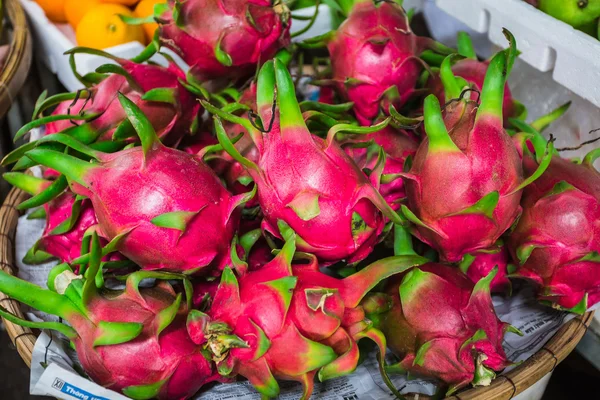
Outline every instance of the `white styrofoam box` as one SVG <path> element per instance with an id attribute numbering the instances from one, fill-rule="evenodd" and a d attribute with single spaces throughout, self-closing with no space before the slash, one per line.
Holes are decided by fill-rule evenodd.
<path id="1" fill-rule="evenodd" d="M 39 57 L 58 78 L 63 85 L 70 91 L 75 91 L 83 87 L 73 74 L 69 65 L 69 57 L 64 52 L 76 46 L 73 29 L 67 24 L 56 24 L 48 20 L 44 12 L 39 5 L 32 0 L 20 0 L 23 7 L 28 15 L 35 38 L 36 48 Z M 321 4 L 319 8 L 319 13 L 314 24 L 308 31 L 294 39 L 296 41 L 328 32 L 331 28 L 331 16 L 329 7 Z M 99 66 L 111 62 L 111 60 L 98 56 L 85 54 L 76 54 L 75 59 L 78 72 L 82 75 L 92 72 Z M 140 42 L 131 42 L 106 49 L 105 51 L 121 58 L 131 58 L 139 54 L 146 47 Z M 291 33 L 299 31 L 307 25 L 308 21 L 293 20 Z M 313 16 L 315 7 L 309 7 L 305 9 L 294 11 L 294 15 L 307 16 Z M 184 62 L 173 53 L 164 48 L 164 50 L 176 59 L 183 69 L 188 69 Z M 164 63 L 163 57 L 154 57 L 153 61 Z"/>
<path id="2" fill-rule="evenodd" d="M 544 72 L 553 70 L 553 78 L 561 84 L 600 107 L 600 41 L 544 13 L 521 0 L 436 0 L 437 5 L 449 14 L 465 23 L 474 30 L 481 33 L 488 32 L 491 42 L 506 48 L 507 42 L 502 32 L 504 27 L 511 31 L 516 38 L 522 59 L 540 71 Z"/>

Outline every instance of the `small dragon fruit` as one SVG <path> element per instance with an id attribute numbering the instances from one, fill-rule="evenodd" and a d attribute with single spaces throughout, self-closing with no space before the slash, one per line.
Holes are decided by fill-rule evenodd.
<path id="1" fill-rule="evenodd" d="M 70 263 L 81 255 L 84 238 L 90 229 L 97 225 L 97 221 L 90 199 L 79 198 L 69 190 L 63 191 L 65 186 L 58 182 L 49 191 L 59 190 L 62 194 L 48 202 L 44 204 L 44 212 L 46 219 L 46 225 L 41 238 L 24 257 L 24 263 L 35 264 L 46 261 L 53 256 L 64 262 Z M 12 172 L 3 174 L 5 180 L 34 196 L 38 196 L 54 184 L 50 181 L 21 173 Z M 16 208 L 21 209 L 31 208 L 31 200 L 27 200 Z M 105 257 L 105 261 L 117 261 L 122 259 L 117 254 L 113 254 L 109 257 Z"/>
<path id="2" fill-rule="evenodd" d="M 187 399 L 197 392 L 204 384 L 220 378 L 214 368 L 214 364 L 205 357 L 203 347 L 193 342 L 190 332 L 197 332 L 201 312 L 192 310 L 182 302 L 182 295 L 176 293 L 167 280 L 182 279 L 179 275 L 156 272 L 138 271 L 128 276 L 123 292 L 99 290 L 95 282 L 99 271 L 101 251 L 98 237 L 94 235 L 92 242 L 90 263 L 83 276 L 74 274 L 67 264 L 58 265 L 50 273 L 47 290 L 0 271 L 0 291 L 13 298 L 41 311 L 61 317 L 70 324 L 66 325 L 59 322 L 36 322 L 21 320 L 0 307 L 0 315 L 13 323 L 32 328 L 57 330 L 71 340 L 77 352 L 78 358 L 87 374 L 97 383 L 134 399 Z M 158 279 L 159 283 L 153 288 L 139 288 L 140 281 L 146 278 Z M 190 302 L 192 293 L 186 293 Z"/>
<path id="3" fill-rule="evenodd" d="M 479 61 L 473 47 L 470 37 L 464 32 L 460 32 L 458 36 L 458 46 L 459 54 L 465 58 L 454 63 L 451 68 L 451 72 L 456 77 L 462 78 L 475 89 L 478 91 L 482 90 L 486 73 L 488 69 L 489 61 Z M 508 84 L 505 83 L 502 114 L 505 123 L 512 117 L 516 117 L 518 113 L 523 113 L 524 107 L 513 98 Z M 444 79 L 437 75 L 433 75 L 428 84 L 431 93 L 436 95 L 442 105 L 453 99 L 450 96 L 452 91 L 447 91 L 444 86 Z M 441 69 L 448 68 L 451 60 L 447 58 Z M 453 92 L 452 95 L 457 95 Z"/>
<path id="4" fill-rule="evenodd" d="M 524 211 L 515 229 L 509 237 L 507 244 L 518 266 L 516 276 L 525 278 L 540 286 L 540 298 L 558 307 L 582 314 L 589 307 L 600 302 L 600 210 L 600 174 L 593 168 L 593 162 L 600 154 L 600 150 L 596 149 L 587 155 L 581 165 L 555 156 L 545 173 L 535 182 L 524 190 L 522 205 Z M 524 160 L 525 171 L 530 172 L 539 167 L 534 157 L 526 156 Z"/>
<path id="5" fill-rule="evenodd" d="M 259 64 L 273 57 L 277 51 L 289 45 L 291 20 L 286 5 L 280 2 L 274 4 L 267 0 L 189 0 L 181 1 L 169 0 L 164 6 L 155 8 L 155 18 L 159 25 L 159 42 L 181 56 L 190 67 L 190 73 L 200 82 L 221 78 L 237 79 L 246 77 L 254 72 Z"/>
<path id="6" fill-rule="evenodd" d="M 433 94 L 426 98 L 424 108 L 425 126 L 427 137 L 420 145 L 405 181 L 409 207 L 402 206 L 403 214 L 416 225 L 416 235 L 439 252 L 442 259 L 449 262 L 459 262 L 465 254 L 492 247 L 499 238 L 513 223 L 521 211 L 520 202 L 523 187 L 535 180 L 548 164 L 551 154 L 547 154 L 539 171 L 524 180 L 521 158 L 512 140 L 503 128 L 502 103 L 505 81 L 515 54 L 514 40 L 511 40 L 511 47 L 508 51 L 508 61 L 505 52 L 498 53 L 490 63 L 481 94 L 481 103 L 466 99 L 451 103 L 446 109 L 443 118 L 438 99 Z M 458 79 L 454 85 L 453 92 L 461 93 Z"/>
<path id="7" fill-rule="evenodd" d="M 362 302 L 368 317 L 375 321 L 388 339 L 388 347 L 402 360 L 396 365 L 387 368 L 391 371 L 408 372 L 436 378 L 450 386 L 448 395 L 470 383 L 474 385 L 489 385 L 496 373 L 511 364 L 506 358 L 502 345 L 503 338 L 506 331 L 519 332 L 510 326 L 501 322 L 494 313 L 490 292 L 490 283 L 496 274 L 495 270 L 475 285 L 454 266 L 429 263 L 413 269 L 389 282 L 386 293 L 373 293 Z"/>
<path id="8" fill-rule="evenodd" d="M 436 44 L 431 39 L 417 36 L 411 30 L 408 18 L 402 7 L 393 2 L 378 2 L 371 0 L 357 0 L 350 3 L 352 7 L 347 7 L 348 18 L 342 23 L 336 32 L 332 32 L 323 37 L 308 40 L 303 44 L 308 47 L 318 46 L 325 42 L 329 50 L 331 59 L 332 79 L 341 96 L 354 103 L 354 110 L 361 125 L 371 125 L 382 109 L 386 114 L 390 104 L 400 108 L 414 93 L 417 82 L 423 68 L 423 62 L 418 58 L 422 51 Z"/>
<path id="9" fill-rule="evenodd" d="M 106 247 L 116 249 L 145 269 L 165 269 L 170 271 L 192 273 L 209 266 L 222 267 L 228 260 L 230 244 L 237 226 L 238 216 L 237 207 L 252 197 L 253 193 L 232 197 L 213 172 L 200 158 L 162 145 L 149 121 L 135 104 L 123 95 L 119 95 L 119 100 L 140 137 L 143 145 L 110 154 L 100 152 L 71 140 L 71 147 L 100 162 L 86 162 L 69 155 L 46 149 L 34 149 L 25 154 L 34 161 L 63 173 L 70 181 L 75 192 L 90 198 L 97 216 L 102 234 L 112 242 Z"/>
<path id="10" fill-rule="evenodd" d="M 175 146 L 185 134 L 190 132 L 200 110 L 200 105 L 180 81 L 185 81 L 185 73 L 172 61 L 167 68 L 152 64 L 140 64 L 113 56 L 97 50 L 82 48 L 76 48 L 69 51 L 72 55 L 78 53 L 90 53 L 115 60 L 119 66 L 109 64 L 99 67 L 97 71 L 110 74 L 87 89 L 73 93 L 57 95 L 46 99 L 40 98 L 33 115 L 36 117 L 49 107 L 58 104 L 52 115 L 35 120 L 25 126 L 16 134 L 15 141 L 34 127 L 46 125 L 45 134 L 63 133 L 68 134 L 87 144 L 97 141 L 126 140 L 130 141 L 137 136 L 117 98 L 119 92 L 124 94 L 147 114 L 160 139 L 169 146 Z"/>
<path id="11" fill-rule="evenodd" d="M 507 276 L 509 268 L 511 269 L 514 267 L 510 264 L 510 256 L 506 247 L 502 244 L 498 242 L 498 246 L 488 249 L 478 251 L 474 253 L 465 255 L 459 264 L 459 268 L 475 283 L 489 275 L 494 268 L 497 268 L 497 272 L 490 284 L 490 289 L 492 293 L 501 293 L 510 290 L 511 284 Z"/>
<path id="12" fill-rule="evenodd" d="M 223 129 L 219 118 L 215 116 L 218 139 L 228 153 L 246 167 L 258 187 L 258 197 L 264 216 L 263 229 L 277 237 L 281 237 L 278 227 L 279 221 L 283 221 L 297 233 L 299 250 L 314 254 L 323 262 L 332 263 L 342 260 L 352 263 L 364 259 L 372 250 L 384 228 L 385 222 L 382 212 L 393 221 L 402 222 L 377 191 L 379 171 L 371 173 L 371 183 L 333 139 L 337 132 L 372 132 L 385 126 L 386 122 L 370 129 L 341 124 L 331 128 L 326 141 L 314 135 L 308 131 L 295 95 L 294 85 L 290 75 L 283 63 L 276 59 L 265 63 L 259 74 L 257 93 L 257 106 L 263 125 L 264 135 L 247 120 L 231 115 L 205 102 L 204 106 L 212 113 L 232 122 L 243 124 L 250 132 L 260 156 L 257 163 L 244 158 L 231 143 Z M 278 107 L 274 110 L 275 94 Z"/>
<path id="13" fill-rule="evenodd" d="M 360 169 L 372 171 L 376 168 L 379 157 L 378 150 L 380 146 L 386 154 L 379 191 L 383 197 L 393 210 L 397 211 L 406 197 L 403 180 L 401 176 L 404 171 L 406 159 L 414 157 L 419 144 L 417 140 L 407 132 L 388 126 L 373 134 L 361 135 L 358 139 L 353 138 L 342 142 L 343 149 L 354 161 Z M 363 146 L 371 141 L 375 144 L 367 147 Z"/>
<path id="14" fill-rule="evenodd" d="M 279 386 L 276 379 L 300 381 L 304 388 L 302 399 L 308 399 L 311 395 L 315 374 L 322 381 L 349 374 L 354 371 L 359 360 L 359 349 L 356 342 L 362 338 L 371 338 L 378 346 L 381 354 L 385 354 L 386 338 L 366 319 L 363 309 L 358 304 L 365 294 L 383 279 L 427 261 L 419 256 L 406 256 L 392 257 L 378 261 L 346 279 L 340 280 L 321 273 L 315 256 L 305 255 L 305 260 L 298 260 L 292 265 L 295 249 L 294 233 L 286 232 L 287 242 L 275 259 L 256 271 L 249 272 L 237 279 L 231 269 L 225 269 L 213 301 L 202 336 L 208 338 L 208 345 L 220 373 L 227 377 L 238 375 L 245 376 L 264 398 L 275 398 L 279 393 Z"/>

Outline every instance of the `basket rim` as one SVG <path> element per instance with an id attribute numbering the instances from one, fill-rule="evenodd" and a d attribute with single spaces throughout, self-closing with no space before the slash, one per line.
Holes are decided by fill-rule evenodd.
<path id="1" fill-rule="evenodd" d="M 0 73 L 0 99 L 7 96 L 10 101 L 15 97 L 25 81 L 32 63 L 32 41 L 25 13 L 18 0 L 4 0 L 5 13 L 5 17 L 10 20 L 13 28 L 13 33 L 5 63 Z M 9 103 L 0 104 L 0 116 L 4 115 L 4 112 L 8 110 Z M 5 105 L 8 108 L 4 109 Z"/>
<path id="2" fill-rule="evenodd" d="M 489 386 L 466 389 L 445 399 L 451 400 L 503 400 L 510 399 L 524 391 L 550 372 L 571 353 L 586 332 L 594 316 L 594 311 L 590 311 L 578 316 L 564 324 L 537 353 L 506 374 L 498 375 Z M 22 213 L 15 207 L 30 195 L 17 188 L 13 187 L 0 208 L 0 268 L 10 274 L 15 275 L 17 270 L 15 262 L 15 236 L 18 220 Z M 33 349 L 37 336 L 31 329 L 20 326 L 3 319 L 7 331 L 13 344 L 26 364 L 30 368 Z M 25 318 L 21 308 L 21 304 L 0 292 L 0 305 L 20 318 Z"/>

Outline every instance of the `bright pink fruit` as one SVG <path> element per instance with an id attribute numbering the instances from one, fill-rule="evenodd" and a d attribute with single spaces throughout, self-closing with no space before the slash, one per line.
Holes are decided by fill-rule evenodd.
<path id="1" fill-rule="evenodd" d="M 100 253 L 99 242 L 96 236 L 94 249 L 95 267 L 90 264 L 87 276 L 92 276 L 91 281 L 73 273 L 66 264 L 61 264 L 51 272 L 48 285 L 53 291 L 45 290 L 0 271 L 0 290 L 14 298 L 42 311 L 59 316 L 68 322 L 69 326 L 54 322 L 36 323 L 21 320 L 0 308 L 0 314 L 12 322 L 42 329 L 55 329 L 66 335 L 74 344 L 79 360 L 85 371 L 96 383 L 134 398 L 187 399 L 196 393 L 203 384 L 220 378 L 214 369 L 214 364 L 205 358 L 203 346 L 194 343 L 192 336 L 201 320 L 202 313 L 189 310 L 183 302 L 181 294 L 177 294 L 165 279 L 152 288 L 139 288 L 138 284 L 144 278 L 167 279 L 175 278 L 165 274 L 142 271 L 129 275 L 124 291 L 99 292 L 94 283 L 94 277 L 98 270 Z"/>
<path id="2" fill-rule="evenodd" d="M 600 259 L 597 255 L 600 251 L 600 174 L 591 166 L 598 153 L 597 149 L 587 157 L 581 165 L 555 156 L 544 174 L 535 182 L 525 189 L 522 203 L 524 211 L 514 232 L 509 236 L 508 244 L 515 261 L 519 264 L 517 275 L 529 279 L 540 286 L 540 298 L 565 308 L 582 314 L 589 307 L 600 301 Z M 536 161 L 529 155 L 524 158 L 526 173 L 535 170 L 538 166 Z"/>
<path id="3" fill-rule="evenodd" d="M 246 194 L 233 198 L 211 169 L 199 159 L 184 152 L 163 146 L 158 139 L 149 122 L 135 105 L 124 96 L 120 96 L 120 101 L 141 136 L 142 146 L 108 154 L 76 146 L 100 162 L 89 163 L 55 151 L 36 149 L 27 153 L 29 157 L 64 174 L 71 181 L 76 192 L 88 196 L 92 200 L 103 236 L 115 242 L 116 248 L 130 259 L 145 269 L 163 269 L 188 273 L 203 270 L 208 266 L 223 267 L 229 258 L 229 249 L 238 221 L 239 214 L 235 209 L 250 197 Z"/>
<path id="4" fill-rule="evenodd" d="M 402 207 L 405 216 L 416 224 L 416 233 L 419 238 L 437 250 L 444 261 L 459 262 L 465 254 L 492 247 L 498 239 L 511 225 L 520 213 L 521 188 L 529 182 L 523 180 L 522 161 L 510 137 L 503 128 L 502 101 L 507 71 L 506 53 L 500 52 L 491 61 L 481 95 L 481 104 L 465 99 L 452 103 L 447 107 L 443 118 L 437 98 L 431 94 L 425 101 L 425 126 L 428 137 L 420 145 L 405 181 L 409 207 Z M 454 89 L 459 93 L 460 87 L 456 82 Z"/>
<path id="5" fill-rule="evenodd" d="M 378 145 L 382 148 L 386 154 L 385 164 L 383 169 L 379 191 L 383 197 L 393 210 L 399 210 L 401 203 L 406 197 L 403 180 L 401 175 L 404 171 L 405 163 L 408 157 L 414 157 L 419 144 L 417 140 L 407 132 L 389 126 L 379 131 L 366 135 L 357 138 L 353 138 L 342 144 L 344 150 L 354 161 L 361 170 L 367 170 L 371 171 L 375 169 L 378 159 Z M 358 143 L 364 143 L 372 140 L 377 145 L 366 148 L 360 145 L 355 145 Z"/>
<path id="6" fill-rule="evenodd" d="M 426 261 L 419 256 L 400 256 L 380 260 L 348 278 L 340 280 L 322 273 L 314 256 L 304 257 L 292 265 L 295 250 L 294 233 L 287 232 L 288 241 L 276 258 L 256 271 L 250 272 L 237 279 L 230 269 L 225 269 L 209 313 L 212 321 L 207 322 L 204 333 L 218 369 L 224 376 L 229 377 L 238 374 L 246 377 L 265 398 L 275 398 L 279 393 L 279 386 L 276 379 L 300 381 L 304 387 L 303 399 L 308 399 L 312 391 L 315 374 L 322 381 L 349 374 L 356 369 L 359 358 L 358 339 L 371 338 L 384 355 L 386 345 L 385 338 L 365 317 L 363 309 L 358 305 L 363 296 L 382 279 Z"/>
<path id="7" fill-rule="evenodd" d="M 259 64 L 273 57 L 277 51 L 289 45 L 290 41 L 289 32 L 291 21 L 287 7 L 282 2 L 274 6 L 269 0 L 192 0 L 180 1 L 168 0 L 168 6 L 158 9 L 155 17 L 160 24 L 159 39 L 161 44 L 178 53 L 191 68 L 190 72 L 200 81 L 222 78 L 244 78 L 253 73 Z"/>
<path id="8" fill-rule="evenodd" d="M 127 60 L 116 59 L 130 79 L 118 74 L 112 74 L 98 83 L 82 92 L 77 100 L 60 102 L 54 111 L 53 116 L 86 114 L 99 116 L 88 121 L 64 119 L 47 124 L 45 134 L 52 134 L 60 132 L 67 133 L 85 143 L 97 141 L 125 140 L 131 141 L 137 137 L 133 128 L 124 129 L 123 123 L 128 119 L 117 98 L 117 93 L 122 93 L 137 105 L 147 115 L 158 135 L 166 145 L 175 146 L 190 130 L 193 122 L 200 110 L 200 105 L 178 80 L 186 80 L 185 73 L 173 62 L 166 68 L 157 65 L 139 64 Z"/>
<path id="9" fill-rule="evenodd" d="M 505 292 L 511 288 L 511 284 L 507 276 L 510 259 L 509 253 L 505 246 L 500 246 L 465 255 L 459 266 L 461 270 L 475 283 L 484 278 L 495 268 L 497 268 L 497 272 L 490 284 L 490 290 L 494 293 L 500 293 Z"/>
<path id="10" fill-rule="evenodd" d="M 45 192 L 57 190 L 55 197 L 44 205 L 46 224 L 41 238 L 28 252 L 22 261 L 28 264 L 36 264 L 47 261 L 52 256 L 57 258 L 61 261 L 70 263 L 81 255 L 83 241 L 86 234 L 90 234 L 98 223 L 90 199 L 79 199 L 72 191 L 64 189 L 67 185 L 65 180 L 63 186 L 57 187 L 62 183 L 55 181 L 54 182 L 17 172 L 12 172 L 2 175 L 8 182 L 35 197 L 23 203 L 18 208 L 30 208 L 37 205 L 26 204 Z M 122 260 L 118 252 L 104 258 L 104 261 L 113 261 Z M 101 238 L 101 243 L 106 244 L 105 240 Z"/>
<path id="11" fill-rule="evenodd" d="M 475 385 L 488 385 L 495 376 L 495 371 L 500 371 L 510 364 L 502 347 L 505 331 L 514 329 L 499 320 L 493 310 L 489 285 L 494 276 L 495 270 L 475 285 L 457 269 L 447 265 L 429 263 L 413 269 L 389 284 L 385 294 L 373 294 L 374 298 L 384 297 L 375 302 L 368 298 L 364 303 L 367 312 L 373 312 L 388 340 L 388 346 L 401 360 L 396 367 L 417 374 L 434 377 L 449 385 L 449 394 L 471 383 Z M 387 306 L 370 308 L 379 303 Z"/>
<path id="12" fill-rule="evenodd" d="M 422 51 L 432 43 L 431 39 L 419 37 L 412 33 L 408 19 L 402 8 L 393 2 L 375 2 L 368 0 L 356 2 L 347 18 L 340 26 L 328 43 L 328 47 L 331 58 L 332 77 L 340 94 L 348 100 L 354 102 L 355 114 L 362 125 L 370 125 L 383 109 L 385 114 L 391 104 L 400 107 L 412 96 L 423 66 L 418 57 Z"/>
<path id="13" fill-rule="evenodd" d="M 343 260 L 354 262 L 363 259 L 370 253 L 377 242 L 385 224 L 381 210 L 385 210 L 386 216 L 399 222 L 399 218 L 388 206 L 371 183 L 333 139 L 336 132 L 362 130 L 372 133 L 373 129 L 342 125 L 332 128 L 327 141 L 315 136 L 308 131 L 297 101 L 293 82 L 287 68 L 278 60 L 266 62 L 259 75 L 257 102 L 259 112 L 265 132 L 261 133 L 246 120 L 224 112 L 204 103 L 211 111 L 228 120 L 245 124 L 252 136 L 259 154 L 257 164 L 242 157 L 230 143 L 218 120 L 216 124 L 219 141 L 231 155 L 247 168 L 258 188 L 258 197 L 264 216 L 263 229 L 280 238 L 280 225 L 282 221 L 298 233 L 298 247 L 303 251 L 315 254 L 322 262 L 331 263 Z M 277 92 L 277 109 L 271 113 Z"/>

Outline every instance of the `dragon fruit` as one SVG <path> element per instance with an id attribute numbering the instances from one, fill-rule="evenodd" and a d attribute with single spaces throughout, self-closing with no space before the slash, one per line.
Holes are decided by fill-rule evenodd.
<path id="1" fill-rule="evenodd" d="M 89 199 L 78 198 L 73 192 L 67 190 L 44 205 L 46 224 L 41 238 L 24 257 L 24 263 L 35 264 L 46 261 L 53 256 L 62 261 L 69 263 L 80 256 L 84 239 L 90 228 L 97 226 L 97 220 L 91 203 Z M 5 180 L 34 196 L 39 195 L 51 186 L 53 182 L 25 174 L 12 172 L 3 174 Z M 105 257 L 104 261 L 117 261 L 122 259 L 118 254 L 114 253 Z M 20 209 L 28 208 L 28 200 L 17 207 Z M 103 238 L 100 243 L 106 244 Z M 61 192 L 64 188 L 58 187 Z"/>
<path id="2" fill-rule="evenodd" d="M 58 316 L 67 321 L 69 325 L 56 322 L 33 322 L 19 319 L 0 307 L 0 315 L 11 322 L 33 328 L 57 330 L 68 337 L 74 345 L 80 362 L 86 372 L 96 383 L 136 399 L 185 399 L 190 397 L 206 383 L 220 378 L 214 368 L 214 364 L 205 358 L 203 347 L 194 342 L 190 332 L 196 332 L 202 320 L 200 312 L 192 310 L 182 300 L 182 294 L 177 294 L 167 280 L 181 279 L 179 275 L 138 270 L 127 277 L 125 291 L 101 291 L 95 283 L 100 264 L 101 251 L 98 239 L 95 235 L 92 239 L 91 260 L 84 276 L 74 274 L 67 264 L 61 264 L 50 272 L 47 290 L 0 271 L 0 291 L 13 298 L 41 311 Z M 139 288 L 139 282 L 147 277 L 159 280 L 157 286 L 150 288 Z"/>
<path id="3" fill-rule="evenodd" d="M 63 173 L 70 181 L 75 193 L 90 197 L 99 222 L 99 230 L 112 242 L 106 247 L 116 249 L 145 269 L 163 269 L 185 273 L 204 272 L 208 266 L 220 268 L 228 261 L 230 244 L 237 226 L 239 215 L 236 208 L 252 197 L 253 192 L 233 197 L 225 188 L 211 169 L 200 159 L 181 151 L 163 146 L 150 123 L 132 101 L 119 94 L 119 100 L 126 112 L 130 121 L 140 135 L 142 145 L 110 154 L 99 152 L 74 141 L 70 143 L 73 148 L 98 161 L 91 163 L 80 160 L 72 156 L 51 150 L 38 148 L 27 152 L 26 156 L 34 161 Z"/>
<path id="4" fill-rule="evenodd" d="M 476 90 L 481 92 L 486 74 L 488 69 L 489 61 L 479 61 L 475 53 L 470 37 L 462 31 L 459 35 L 459 44 L 458 48 L 460 55 L 466 57 L 454 63 L 451 68 L 453 76 L 462 78 Z M 523 112 L 523 106 L 513 98 L 508 84 L 505 83 L 502 114 L 505 124 L 509 118 L 517 116 L 518 112 Z M 433 75 L 428 82 L 428 86 L 431 92 L 436 95 L 442 105 L 453 99 L 449 96 L 457 94 L 446 90 L 444 86 L 444 81 L 439 75 Z M 450 63 L 450 59 L 446 59 L 446 63 Z M 444 65 L 445 68 L 450 65 Z"/>
<path id="5" fill-rule="evenodd" d="M 411 170 L 404 176 L 409 207 L 402 206 L 403 214 L 416 225 L 415 235 L 439 252 L 442 259 L 449 262 L 459 262 L 465 254 L 492 247 L 499 238 L 513 223 L 521 211 L 520 202 L 523 187 L 535 180 L 547 165 L 552 153 L 546 154 L 545 161 L 537 172 L 524 180 L 521 157 L 510 137 L 503 128 L 502 103 L 505 81 L 516 52 L 513 39 L 507 53 L 499 52 L 490 63 L 481 94 L 480 104 L 467 98 L 451 103 L 442 115 L 438 99 L 433 94 L 426 98 L 424 108 L 425 126 L 427 137 L 421 144 L 415 156 Z M 460 93 L 461 89 L 457 79 L 452 90 Z"/>
<path id="6" fill-rule="evenodd" d="M 275 378 L 301 382 L 304 388 L 303 399 L 309 399 L 313 386 L 313 380 L 316 374 L 321 381 L 349 374 L 356 368 L 359 358 L 358 340 L 370 337 L 378 346 L 381 354 L 385 354 L 386 338 L 367 320 L 359 303 L 363 296 L 384 278 L 425 262 L 423 258 L 416 256 L 399 256 L 380 260 L 348 278 L 340 280 L 321 273 L 315 256 L 306 255 L 292 265 L 295 249 L 295 235 L 288 228 L 286 244 L 277 257 L 259 270 L 245 274 L 237 279 L 231 269 L 225 269 L 211 306 L 202 336 L 208 339 L 207 347 L 212 353 L 220 373 L 227 377 L 238 375 L 245 376 L 264 398 L 275 398 L 279 393 L 279 386 Z"/>
<path id="7" fill-rule="evenodd" d="M 408 158 L 414 157 L 419 144 L 415 138 L 407 132 L 389 126 L 375 133 L 364 135 L 357 139 L 352 139 L 342 142 L 342 146 L 344 150 L 354 161 L 361 170 L 374 170 L 378 161 L 378 150 L 379 146 L 383 149 L 386 154 L 385 164 L 383 169 L 379 191 L 383 197 L 393 210 L 397 211 L 406 197 L 403 180 L 401 176 L 404 171 L 405 163 Z M 374 145 L 371 145 L 365 148 L 363 145 L 373 140 Z"/>
<path id="8" fill-rule="evenodd" d="M 427 48 L 434 47 L 435 43 L 431 39 L 420 37 L 412 33 L 408 19 L 402 7 L 393 2 L 376 2 L 372 0 L 355 0 L 348 16 L 336 32 L 305 42 L 305 46 L 312 47 L 326 43 L 331 57 L 332 80 L 342 97 L 354 103 L 354 108 L 357 118 L 362 125 L 369 125 L 383 110 L 386 114 L 390 104 L 400 108 L 414 93 L 417 82 L 423 68 L 423 63 L 419 58 L 420 53 Z"/>
<path id="9" fill-rule="evenodd" d="M 267 0 L 189 0 L 181 1 L 169 0 L 164 6 L 155 8 L 155 18 L 159 25 L 159 42 L 181 56 L 190 67 L 190 73 L 200 82 L 221 78 L 237 79 L 246 77 L 254 72 L 259 64 L 273 57 L 277 51 L 289 45 L 290 41 L 289 31 L 291 23 L 289 11 L 284 3 L 273 3 Z"/>
<path id="10" fill-rule="evenodd" d="M 524 210 L 516 228 L 509 237 L 507 243 L 513 257 L 519 266 L 515 275 L 529 280 L 540 286 L 540 298 L 558 307 L 581 313 L 600 301 L 600 202 L 600 174 L 593 167 L 594 161 L 600 154 L 597 148 L 585 157 L 583 163 L 579 164 L 558 157 L 554 157 L 545 173 L 535 182 L 524 190 L 522 205 Z M 524 160 L 525 171 L 529 172 L 538 168 L 538 163 L 534 157 L 526 156 Z"/>
<path id="11" fill-rule="evenodd" d="M 506 246 L 498 242 L 498 245 L 490 249 L 481 250 L 472 254 L 466 254 L 459 264 L 459 268 L 475 283 L 484 278 L 495 268 L 497 268 L 497 272 L 490 284 L 490 289 L 492 293 L 502 293 L 510 290 L 511 284 L 507 276 L 508 270 L 514 268 L 510 263 L 510 256 Z"/>
<path id="12" fill-rule="evenodd" d="M 49 107 L 58 104 L 51 116 L 38 118 L 26 125 L 17 133 L 16 140 L 35 126 L 46 125 L 46 135 L 62 132 L 70 135 L 87 144 L 97 141 L 126 140 L 130 142 L 136 133 L 128 122 L 127 117 L 117 98 L 117 93 L 122 93 L 140 107 L 150 120 L 162 141 L 169 146 L 175 146 L 185 135 L 190 133 L 192 126 L 200 111 L 200 105 L 180 81 L 185 81 L 186 75 L 175 63 L 170 62 L 168 68 L 152 64 L 140 64 L 113 56 L 97 50 L 82 48 L 74 48 L 70 53 L 90 53 L 111 58 L 118 63 L 119 67 L 108 64 L 100 67 L 96 70 L 110 74 L 94 85 L 77 93 L 63 94 L 40 100 L 34 113 L 35 118 Z"/>
<path id="13" fill-rule="evenodd" d="M 371 173 L 371 183 L 367 178 L 348 157 L 333 139 L 338 132 L 372 132 L 385 126 L 385 122 L 369 129 L 343 124 L 331 128 L 327 139 L 323 140 L 308 131 L 297 101 L 291 76 L 284 65 L 278 59 L 265 63 L 259 74 L 257 92 L 257 103 L 264 134 L 259 131 L 248 121 L 225 112 L 204 101 L 204 105 L 210 112 L 220 116 L 215 118 L 218 139 L 228 153 L 246 167 L 258 187 L 258 197 L 264 216 L 263 229 L 280 239 L 279 222 L 283 221 L 297 233 L 299 249 L 316 255 L 321 262 L 330 263 L 345 260 L 350 263 L 364 259 L 372 250 L 384 228 L 385 222 L 382 212 L 390 219 L 400 223 L 400 219 L 387 204 L 377 191 L 379 171 Z M 233 122 L 243 124 L 250 132 L 260 156 L 256 164 L 239 154 L 223 130 L 219 117 Z M 276 90 L 277 94 L 277 107 L 273 114 L 273 104 Z"/>
<path id="14" fill-rule="evenodd" d="M 408 371 L 415 374 L 437 378 L 449 386 L 448 395 L 470 383 L 474 385 L 489 385 L 496 373 L 511 364 L 506 358 L 502 343 L 505 331 L 519 332 L 510 326 L 501 322 L 494 313 L 489 286 L 495 274 L 495 270 L 475 285 L 463 274 L 453 266 L 429 263 L 413 269 L 389 282 L 385 293 L 373 293 L 362 302 L 368 317 L 376 322 L 388 340 L 388 347 L 401 359 L 397 365 L 389 367 L 390 371 Z"/>

